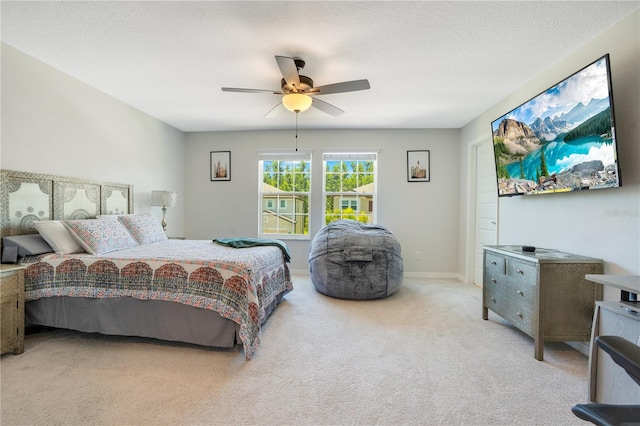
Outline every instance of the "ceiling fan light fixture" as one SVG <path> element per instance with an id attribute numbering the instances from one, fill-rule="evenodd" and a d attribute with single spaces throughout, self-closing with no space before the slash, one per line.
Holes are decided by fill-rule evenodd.
<path id="1" fill-rule="evenodd" d="M 292 112 L 303 112 L 310 108 L 312 104 L 313 100 L 310 96 L 304 94 L 298 93 L 285 94 L 282 98 L 282 102 L 286 109 Z"/>

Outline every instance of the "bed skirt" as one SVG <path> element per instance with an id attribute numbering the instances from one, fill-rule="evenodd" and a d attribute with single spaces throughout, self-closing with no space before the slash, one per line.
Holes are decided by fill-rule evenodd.
<path id="1" fill-rule="evenodd" d="M 114 298 L 82 298 L 65 296 L 43 298 L 25 303 L 25 327 L 42 326 L 74 330 L 83 332 L 122 336 L 133 336 L 187 343 L 210 347 L 229 348 L 241 343 L 237 334 L 239 326 L 231 320 L 221 317 L 217 312 L 168 301 L 148 300 L 141 300 L 130 297 Z M 265 321 L 285 295 L 280 294 L 270 306 L 265 307 Z"/>

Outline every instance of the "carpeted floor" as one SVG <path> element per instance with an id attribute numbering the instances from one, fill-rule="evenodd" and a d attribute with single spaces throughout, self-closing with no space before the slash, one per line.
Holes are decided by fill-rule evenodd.
<path id="1" fill-rule="evenodd" d="M 390 298 L 374 301 L 349 301 L 330 298 L 317 293 L 306 275 L 294 275 L 294 289 L 264 325 L 261 345 L 252 361 L 246 361 L 241 349 L 221 350 L 135 338 L 110 337 L 59 330 L 27 335 L 24 355 L 3 354 L 0 363 L 0 421 L 3 426 L 56 424 L 111 425 L 459 425 L 584 425 L 571 414 L 571 406 L 587 399 L 587 357 L 563 343 L 546 343 L 543 363 L 533 359 L 533 340 L 491 313 L 489 321 L 481 320 L 481 289 L 454 280 L 406 279 L 398 292 Z"/>

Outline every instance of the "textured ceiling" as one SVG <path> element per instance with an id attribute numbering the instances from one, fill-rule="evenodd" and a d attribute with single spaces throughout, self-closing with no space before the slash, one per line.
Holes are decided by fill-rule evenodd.
<path id="1" fill-rule="evenodd" d="M 321 99 L 347 111 L 337 118 L 312 109 L 299 115 L 299 127 L 312 129 L 379 128 L 459 128 L 638 8 L 637 1 L 563 1 L 467 2 L 417 1 L 411 2 L 299 1 L 99 2 L 87 1 L 59 2 L 1 1 L 1 35 L 2 41 L 183 131 L 250 130 L 293 128 L 296 116 L 288 112 L 272 119 L 263 116 L 280 101 L 278 95 L 221 92 L 222 86 L 280 90 L 281 75 L 273 55 L 301 57 L 307 64 L 302 73 L 312 78 L 316 86 L 367 77 L 372 89 L 358 92 L 324 95 Z"/>

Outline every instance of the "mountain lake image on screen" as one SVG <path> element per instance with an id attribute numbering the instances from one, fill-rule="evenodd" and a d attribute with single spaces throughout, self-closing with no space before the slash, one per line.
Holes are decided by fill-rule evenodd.
<path id="1" fill-rule="evenodd" d="M 492 122 L 493 143 L 499 196 L 552 193 L 616 187 L 621 186 L 620 170 L 618 164 L 609 61 L 607 54 L 535 97 Z"/>

